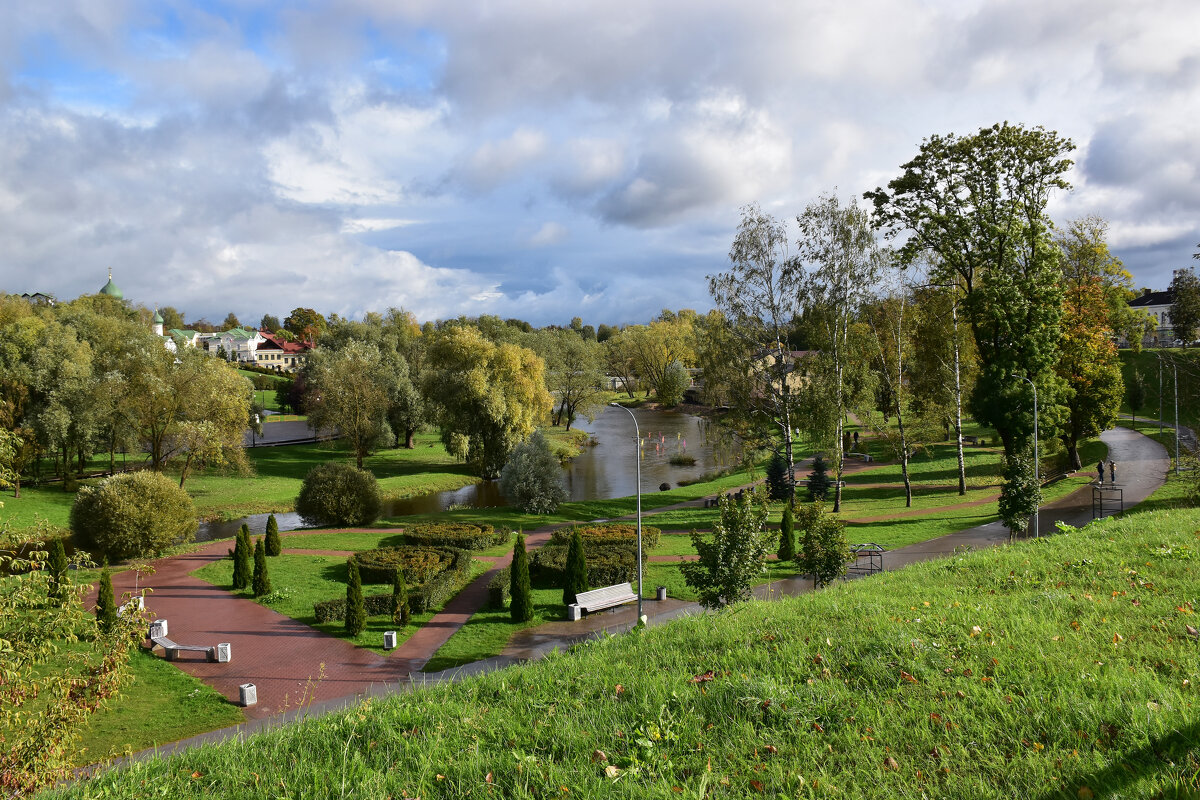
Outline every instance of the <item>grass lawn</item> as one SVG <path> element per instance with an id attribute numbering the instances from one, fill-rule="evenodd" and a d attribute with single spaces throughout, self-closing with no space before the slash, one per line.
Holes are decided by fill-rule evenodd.
<path id="1" fill-rule="evenodd" d="M 482 611 L 477 613 L 444 644 L 421 671 L 428 673 L 437 672 L 492 657 L 499 654 L 515 631 L 537 626 L 545 622 L 561 620 L 565 617 L 566 608 L 562 601 L 562 589 L 550 587 L 533 587 L 531 593 L 534 606 L 534 619 L 526 623 L 513 623 L 508 609 Z"/>
<path id="2" fill-rule="evenodd" d="M 86 764 L 165 744 L 208 731 L 244 722 L 243 711 L 207 685 L 144 649 L 138 648 L 131 656 L 132 683 L 124 689 L 121 697 L 110 702 L 109 707 L 93 716 L 81 739 L 84 749 L 78 764 Z"/>
<path id="3" fill-rule="evenodd" d="M 368 702 L 360 707 L 169 758 L 136 762 L 51 795 L 81 798 L 134 796 L 150 786 L 170 797 L 266 797 L 278 786 L 295 796 L 463 798 L 467 797 L 671 798 L 680 797 L 1045 798 L 1195 796 L 1200 789 L 1200 715 L 1195 702 L 1200 653 L 1184 625 L 1195 625 L 1195 598 L 1200 597 L 1200 510 L 1134 513 L 1074 532 L 921 564 L 794 598 L 750 603 L 726 613 L 685 617 L 633 635 L 604 638 L 536 663 Z"/>
<path id="4" fill-rule="evenodd" d="M 317 623 L 313 611 L 313 603 L 345 597 L 347 576 L 346 559 L 332 556 L 284 554 L 267 560 L 273 588 L 283 596 L 265 605 L 278 612 L 321 631 L 382 654 L 388 652 L 383 647 L 383 631 L 396 630 L 399 645 L 439 611 L 440 607 L 412 617 L 409 626 L 401 628 L 387 615 L 368 617 L 366 628 L 356 637 L 348 637 L 341 622 Z M 206 565 L 194 572 L 196 576 L 216 586 L 227 589 L 237 596 L 253 600 L 252 592 L 231 590 L 233 560 L 226 559 Z M 391 593 L 391 584 L 363 584 L 364 595 Z M 463 586 L 491 567 L 489 563 L 473 562 L 471 575 Z"/>

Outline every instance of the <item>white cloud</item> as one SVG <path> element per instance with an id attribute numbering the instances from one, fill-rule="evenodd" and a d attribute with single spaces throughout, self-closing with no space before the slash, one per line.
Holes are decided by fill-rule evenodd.
<path id="1" fill-rule="evenodd" d="M 555 222 L 549 221 L 544 223 L 534 234 L 527 239 L 527 243 L 532 247 L 545 247 L 560 243 L 565 240 L 568 234 L 568 230 L 562 225 Z"/>

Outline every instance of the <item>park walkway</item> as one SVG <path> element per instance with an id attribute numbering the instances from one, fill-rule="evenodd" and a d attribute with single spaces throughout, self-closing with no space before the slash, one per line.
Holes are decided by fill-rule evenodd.
<path id="1" fill-rule="evenodd" d="M 628 606 L 589 616 L 578 622 L 550 622 L 515 634 L 501 656 L 431 676 L 418 672 L 443 643 L 487 602 L 487 583 L 496 570 L 508 565 L 512 555 L 490 558 L 493 567 L 457 595 L 439 614 L 386 657 L 328 635 L 190 575 L 194 570 L 225 557 L 230 543 L 217 542 L 187 554 L 160 560 L 149 582 L 155 589 L 146 602 L 152 618 L 168 618 L 172 640 L 189 644 L 232 643 L 232 662 L 212 665 L 202 660 L 181 660 L 175 664 L 236 702 L 239 683 L 255 683 L 259 704 L 247 710 L 248 724 L 187 739 L 170 748 L 185 747 L 314 713 L 351 704 L 363 695 L 378 696 L 405 689 L 414 682 L 438 681 L 486 671 L 533 658 L 599 634 L 630 628 L 636 621 L 636 607 Z M 1164 449 L 1153 440 L 1122 427 L 1101 435 L 1115 461 L 1127 508 L 1137 504 L 1164 483 L 1169 461 Z M 889 551 L 884 557 L 884 570 L 948 555 L 965 546 L 976 549 L 1006 543 L 1008 531 L 998 523 L 989 524 Z M 1080 526 L 1091 520 L 1092 489 L 1090 485 L 1042 509 L 1041 533 L 1053 533 L 1056 520 Z M 682 614 L 699 613 L 699 607 L 690 601 L 643 601 L 650 624 L 659 624 Z M 794 578 L 757 587 L 755 595 L 766 598 L 811 592 L 811 580 Z M 527 534 L 527 545 L 532 549 L 543 544 L 560 524 Z M 131 570 L 113 577 L 117 594 L 133 587 Z M 288 549 L 302 549 L 303 532 L 284 536 Z M 703 501 L 689 501 L 646 512 L 646 516 L 663 511 L 700 505 Z"/>

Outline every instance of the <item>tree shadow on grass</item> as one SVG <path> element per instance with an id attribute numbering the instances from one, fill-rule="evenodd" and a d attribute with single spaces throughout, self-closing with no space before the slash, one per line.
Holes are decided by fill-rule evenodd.
<path id="1" fill-rule="evenodd" d="M 1098 796 L 1114 796 L 1124 794 L 1124 788 L 1142 778 L 1158 779 L 1160 783 L 1154 796 L 1168 798 L 1194 798 L 1200 795 L 1200 721 L 1172 732 L 1118 758 L 1105 771 L 1077 774 L 1066 779 L 1064 787 L 1047 791 L 1037 800 L 1059 800 L 1078 797 L 1079 787 L 1086 786 Z M 1149 787 L 1138 787 L 1143 791 Z"/>

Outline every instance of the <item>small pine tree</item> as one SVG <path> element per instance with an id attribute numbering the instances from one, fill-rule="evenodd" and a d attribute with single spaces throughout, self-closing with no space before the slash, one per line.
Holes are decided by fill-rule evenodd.
<path id="1" fill-rule="evenodd" d="M 116 604 L 110 571 L 106 559 L 101 572 L 97 599 L 96 612 L 98 625 L 102 633 L 108 634 L 115 630 L 118 623 Z"/>
<path id="2" fill-rule="evenodd" d="M 780 532 L 780 544 L 778 552 L 778 558 L 780 562 L 793 561 L 796 556 L 796 542 L 794 532 L 794 518 L 792 506 L 788 504 L 783 511 Z"/>
<path id="3" fill-rule="evenodd" d="M 272 591 L 271 583 L 268 571 L 264 541 L 260 538 L 256 542 L 254 550 L 254 564 L 252 580 L 253 596 L 258 597 L 268 594 Z"/>
<path id="4" fill-rule="evenodd" d="M 575 529 L 569 543 L 564 576 L 563 601 L 566 606 L 575 603 L 577 594 L 588 591 L 589 589 L 586 561 L 582 539 L 579 532 Z"/>
<path id="5" fill-rule="evenodd" d="M 232 586 L 235 591 L 249 588 L 251 581 L 251 568 L 252 552 L 248 526 L 243 523 L 236 538 L 233 557 L 234 563 L 232 581 Z"/>
<path id="6" fill-rule="evenodd" d="M 68 564 L 62 539 L 55 539 L 51 544 L 48 562 L 49 582 L 48 597 L 61 603 L 67 601 L 68 591 L 67 574 Z"/>
<path id="7" fill-rule="evenodd" d="M 393 623 L 407 628 L 411 618 L 411 613 L 405 577 L 403 571 L 397 568 L 393 584 Z"/>
<path id="8" fill-rule="evenodd" d="M 274 514 L 270 514 L 266 526 L 265 542 L 266 550 L 266 554 L 271 557 L 280 556 L 282 548 L 278 525 Z"/>
<path id="9" fill-rule="evenodd" d="M 527 622 L 533 620 L 533 612 L 528 557 L 525 546 L 525 539 L 524 535 L 518 535 L 514 547 L 510 573 L 510 616 L 513 622 Z"/>
<path id="10" fill-rule="evenodd" d="M 830 485 L 830 480 L 827 474 L 827 465 L 822 456 L 817 455 L 813 463 L 813 470 L 808 476 L 808 494 L 810 501 L 821 501 L 826 498 Z"/>
<path id="11" fill-rule="evenodd" d="M 769 499 L 775 501 L 788 501 L 791 497 L 792 489 L 788 474 L 787 463 L 783 456 L 775 452 L 767 462 L 765 473 Z"/>
<path id="12" fill-rule="evenodd" d="M 352 559 L 347 560 L 348 572 L 346 599 L 345 628 L 346 633 L 351 636 L 356 636 L 364 630 L 366 623 L 366 613 L 362 590 L 360 573 L 356 562 Z"/>

